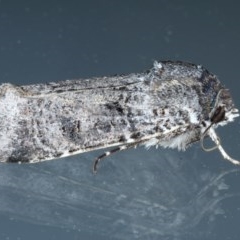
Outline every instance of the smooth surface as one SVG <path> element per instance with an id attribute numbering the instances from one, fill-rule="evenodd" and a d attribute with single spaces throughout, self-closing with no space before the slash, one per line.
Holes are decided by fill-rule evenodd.
<path id="1" fill-rule="evenodd" d="M 0 239 L 60 239 L 167 239 L 172 240 L 201 239 L 235 240 L 239 239 L 240 203 L 240 173 L 238 168 L 223 160 L 217 151 L 206 153 L 201 150 L 199 144 L 195 144 L 184 153 L 170 150 L 137 148 L 116 154 L 102 162 L 97 175 L 93 177 L 91 170 L 93 159 L 103 152 L 98 151 L 58 160 L 32 165 L 14 165 L 0 164 Z M 217 75 L 220 79 L 231 91 L 237 107 L 240 108 L 239 87 L 239 61 L 240 19 L 238 1 L 225 2 L 215 1 L 208 2 L 194 1 L 102 1 L 42 1 L 37 3 L 30 1 L 0 1 L 0 83 L 9 82 L 17 84 L 27 84 L 78 78 L 145 71 L 152 65 L 153 60 L 182 60 L 201 64 Z M 218 130 L 224 146 L 231 156 L 240 159 L 239 145 L 240 126 L 238 118 L 234 123 Z"/>

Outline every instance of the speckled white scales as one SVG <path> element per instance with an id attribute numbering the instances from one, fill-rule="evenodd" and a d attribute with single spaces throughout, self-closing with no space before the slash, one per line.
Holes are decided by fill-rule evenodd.
<path id="1" fill-rule="evenodd" d="M 211 135 L 213 128 L 233 120 L 238 114 L 233 105 L 229 91 L 222 86 L 216 76 L 210 73 L 203 67 L 187 63 L 166 61 L 164 62 L 155 62 L 153 68 L 143 73 L 118 76 L 64 81 L 45 84 L 37 84 L 25 86 L 16 86 L 9 84 L 1 84 L 0 89 L 0 162 L 37 162 L 61 157 L 102 148 L 117 146 L 122 146 L 112 151 L 113 152 L 144 143 L 148 147 L 154 145 L 182 149 L 208 135 L 214 139 Z M 100 159 L 112 152 L 107 152 L 95 161 L 95 166 Z M 217 136 L 214 141 L 219 146 L 217 142 Z"/>

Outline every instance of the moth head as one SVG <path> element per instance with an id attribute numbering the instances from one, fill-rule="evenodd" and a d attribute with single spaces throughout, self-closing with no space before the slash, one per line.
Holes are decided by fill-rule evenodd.
<path id="1" fill-rule="evenodd" d="M 228 89 L 220 89 L 218 92 L 217 97 L 216 97 L 214 106 L 210 114 L 210 121 L 209 125 L 205 128 L 200 138 L 201 146 L 204 151 L 211 151 L 217 149 L 219 150 L 223 157 L 225 159 L 236 165 L 240 165 L 240 161 L 234 159 L 228 155 L 224 149 L 221 144 L 221 140 L 216 133 L 214 129 L 214 127 L 220 125 L 222 126 L 234 120 L 234 118 L 239 116 L 238 109 L 235 108 L 230 94 Z M 208 135 L 216 145 L 212 147 L 208 148 L 205 147 L 203 141 L 206 135 Z"/>
<path id="2" fill-rule="evenodd" d="M 215 104 L 210 114 L 210 118 L 211 124 L 216 126 L 219 125 L 223 126 L 229 122 L 234 121 L 234 117 L 235 118 L 239 116 L 238 109 L 235 108 L 233 102 L 232 98 L 228 89 L 223 89 L 225 88 L 221 89 L 220 89 L 215 100 Z"/>

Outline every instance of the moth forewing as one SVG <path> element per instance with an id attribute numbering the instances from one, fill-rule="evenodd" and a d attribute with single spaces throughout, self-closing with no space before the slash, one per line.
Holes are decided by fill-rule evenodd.
<path id="1" fill-rule="evenodd" d="M 221 84 L 217 77 L 198 65 L 180 62 L 163 61 L 155 62 L 153 68 L 146 72 L 126 75 L 62 81 L 45 84 L 35 84 L 23 86 L 16 86 L 9 84 L 1 84 L 0 89 L 0 119 L 1 123 L 0 128 L 0 162 L 36 162 L 48 160 L 108 147 L 118 147 L 97 158 L 95 162 L 95 170 L 100 159 L 115 152 L 142 144 L 148 148 L 155 145 L 183 150 L 194 142 L 201 140 L 208 135 L 213 136 L 211 129 L 232 121 L 237 115 L 231 96 Z M 224 158 L 223 150 L 220 144 L 216 143 Z M 215 110 L 221 110 L 221 115 Z"/>

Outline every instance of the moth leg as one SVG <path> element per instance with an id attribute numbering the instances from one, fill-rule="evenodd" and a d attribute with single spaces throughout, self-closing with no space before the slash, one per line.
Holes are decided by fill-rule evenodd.
<path id="1" fill-rule="evenodd" d="M 97 166 L 102 159 L 115 153 L 120 151 L 125 150 L 130 148 L 135 147 L 139 144 L 137 143 L 133 143 L 125 145 L 124 145 L 113 149 L 104 153 L 95 159 L 93 166 L 93 173 L 96 174 L 97 172 Z"/>
<path id="2" fill-rule="evenodd" d="M 214 129 L 210 128 L 209 131 L 209 135 L 213 142 L 215 142 L 216 145 L 223 157 L 225 159 L 236 165 L 240 165 L 240 162 L 239 161 L 232 158 L 226 153 L 221 144 L 219 138 L 215 132 Z"/>
<path id="3" fill-rule="evenodd" d="M 213 140 L 213 141 L 216 145 L 216 146 L 208 148 L 207 149 L 204 145 L 204 139 L 207 134 L 209 134 L 208 132 L 212 126 L 212 123 L 204 132 L 201 137 L 200 140 L 201 146 L 204 151 L 209 152 L 214 150 L 220 147 L 218 146 L 221 145 L 220 140 L 220 139 L 217 135 L 215 136 L 219 139 L 217 141 Z"/>

